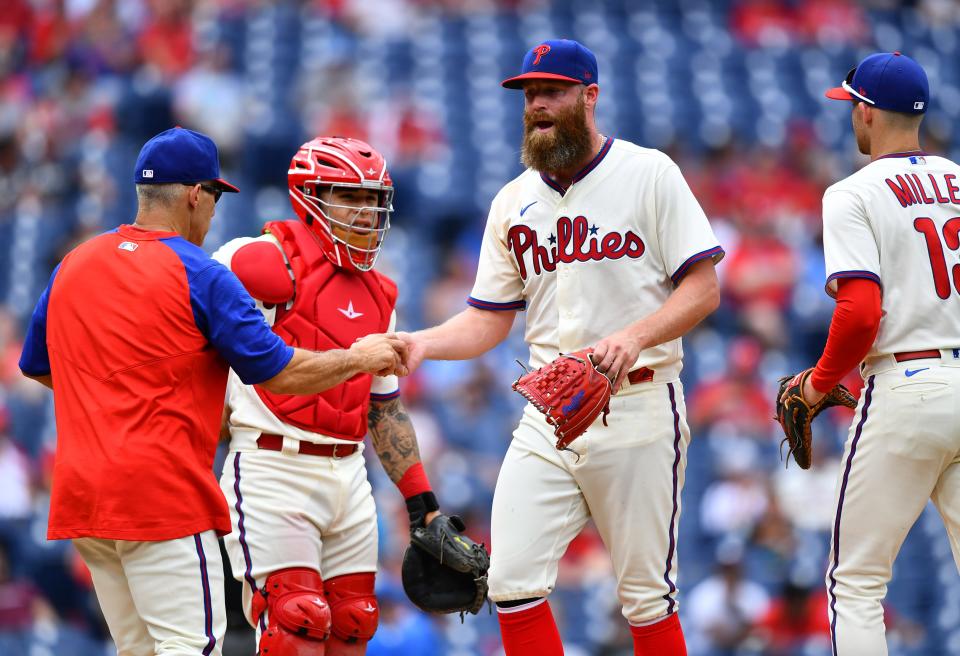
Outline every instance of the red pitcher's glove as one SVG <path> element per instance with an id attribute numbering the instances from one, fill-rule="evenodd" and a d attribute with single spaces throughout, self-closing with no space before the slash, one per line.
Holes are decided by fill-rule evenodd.
<path id="1" fill-rule="evenodd" d="M 779 379 L 779 387 L 776 402 L 776 418 L 786 436 L 783 441 L 789 444 L 787 463 L 791 454 L 802 469 L 810 469 L 812 458 L 812 434 L 811 425 L 816 416 L 827 408 L 840 405 L 853 409 L 857 407 L 857 401 L 846 387 L 838 383 L 819 401 L 811 406 L 804 398 L 802 391 L 804 382 L 814 369 L 808 369 L 793 376 L 787 376 Z"/>
<path id="2" fill-rule="evenodd" d="M 568 354 L 562 354 L 548 365 L 527 373 L 519 378 L 512 387 L 544 414 L 547 423 L 555 427 L 557 449 L 564 449 L 591 426 L 602 412 L 605 426 L 613 384 L 608 378 L 597 370 L 591 358 L 593 349 L 584 349 Z"/>

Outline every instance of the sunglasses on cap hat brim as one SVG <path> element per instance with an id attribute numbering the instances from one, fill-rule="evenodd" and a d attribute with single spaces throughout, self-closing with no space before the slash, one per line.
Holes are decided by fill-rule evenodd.
<path id="1" fill-rule="evenodd" d="M 847 74 L 840 87 L 835 87 L 830 89 L 825 92 L 825 96 L 830 99 L 852 101 L 865 102 L 871 105 L 876 105 L 874 101 L 855 90 L 852 85 L 853 78 L 858 68 L 854 67 Z"/>

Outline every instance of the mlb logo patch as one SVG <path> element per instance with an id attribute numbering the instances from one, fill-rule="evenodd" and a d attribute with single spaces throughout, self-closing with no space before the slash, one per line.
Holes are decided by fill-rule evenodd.
<path id="1" fill-rule="evenodd" d="M 921 101 L 916 101 L 914 104 L 914 110 L 923 110 L 925 102 Z"/>
<path id="2" fill-rule="evenodd" d="M 926 161 L 925 157 L 921 156 L 912 156 L 908 158 L 911 164 L 918 165 L 926 165 Z"/>
<path id="3" fill-rule="evenodd" d="M 130 252 L 134 251 L 138 248 L 138 244 L 129 241 L 125 241 L 118 245 L 118 249 L 123 250 Z"/>
<path id="4" fill-rule="evenodd" d="M 144 178 L 148 178 L 152 179 L 154 176 L 154 171 L 151 169 L 145 169 L 143 170 L 142 171 L 142 177 Z"/>

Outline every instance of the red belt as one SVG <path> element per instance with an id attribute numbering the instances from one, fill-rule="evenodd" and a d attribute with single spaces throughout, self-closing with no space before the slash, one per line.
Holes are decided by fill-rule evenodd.
<path id="1" fill-rule="evenodd" d="M 941 351 L 936 349 L 931 349 L 931 350 L 905 352 L 894 353 L 894 357 L 897 362 L 901 362 L 931 358 L 941 358 Z"/>
<path id="2" fill-rule="evenodd" d="M 641 368 L 630 371 L 627 378 L 630 383 L 634 384 L 652 381 L 654 377 L 654 371 L 647 367 L 641 367 Z"/>
<path id="3" fill-rule="evenodd" d="M 300 440 L 298 450 L 300 454 L 341 458 L 351 455 L 359 449 L 359 444 L 319 444 L 306 441 Z M 283 436 L 272 434 L 262 434 L 257 440 L 257 444 L 260 449 L 275 451 L 281 451 L 283 446 Z"/>

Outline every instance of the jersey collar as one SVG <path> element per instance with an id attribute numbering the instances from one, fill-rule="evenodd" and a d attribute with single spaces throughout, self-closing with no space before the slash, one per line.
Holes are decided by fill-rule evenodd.
<path id="1" fill-rule="evenodd" d="M 565 188 L 561 186 L 541 171 L 540 176 L 543 182 L 563 196 L 569 187 L 581 180 L 597 167 L 609 152 L 615 138 L 605 136 L 605 140 L 600 150 L 594 158 L 574 175 L 569 185 Z"/>
<path id="2" fill-rule="evenodd" d="M 139 240 L 156 240 L 180 236 L 178 232 L 162 231 L 158 231 L 146 230 L 135 225 L 129 224 L 123 224 L 117 228 L 117 232 L 127 238 Z"/>
<path id="3" fill-rule="evenodd" d="M 895 158 L 901 158 L 915 156 L 929 156 L 930 154 L 924 151 L 920 150 L 915 151 L 899 152 L 886 154 L 879 157 L 876 159 Z"/>

